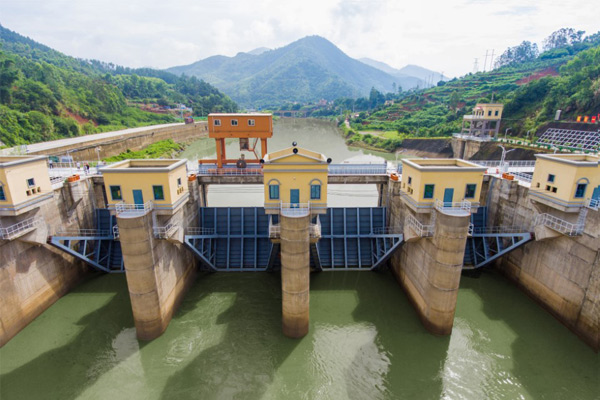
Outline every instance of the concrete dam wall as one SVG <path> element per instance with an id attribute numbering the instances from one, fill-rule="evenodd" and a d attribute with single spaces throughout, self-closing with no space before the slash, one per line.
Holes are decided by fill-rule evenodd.
<path id="1" fill-rule="evenodd" d="M 89 140 L 84 142 L 64 143 L 51 148 L 47 148 L 37 151 L 31 151 L 27 153 L 32 155 L 36 154 L 52 156 L 58 156 L 65 155 L 68 151 L 74 160 L 94 160 L 98 158 L 98 154 L 95 148 L 100 147 L 100 158 L 107 157 L 122 153 L 129 149 L 134 151 L 143 149 L 149 145 L 162 140 L 171 139 L 178 143 L 187 143 L 203 137 L 207 137 L 208 133 L 207 123 L 204 121 L 191 124 L 182 124 L 167 126 L 158 126 L 136 129 L 132 132 L 106 138 L 102 138 L 94 139 L 92 134 Z"/>
<path id="2" fill-rule="evenodd" d="M 496 261 L 495 265 L 500 271 L 597 351 L 600 349 L 600 211 L 589 210 L 582 235 L 569 237 L 561 235 L 555 238 L 531 242 Z M 490 184 L 490 200 L 489 215 L 490 225 L 519 225 L 526 226 L 533 230 L 534 221 L 537 211 L 529 200 L 529 189 L 512 181 L 490 178 L 496 181 Z"/>
<path id="3" fill-rule="evenodd" d="M 61 230 L 75 230 L 93 228 L 94 205 L 98 198 L 94 189 L 95 185 L 92 179 L 86 179 L 79 182 L 75 190 L 66 183 L 53 191 L 53 199 L 44 203 L 36 212 L 36 216 L 43 218 L 43 224 L 34 231 L 16 240 L 0 240 L 0 324 L 0 347 L 9 340 L 34 319 L 74 287 L 83 279 L 91 274 L 91 269 L 81 261 L 45 243 L 48 235 L 54 234 Z"/>
<path id="4" fill-rule="evenodd" d="M 581 236 L 556 235 L 543 240 L 531 241 L 495 261 L 493 265 L 548 311 L 580 337 L 597 352 L 600 348 L 600 211 L 589 209 L 584 230 Z M 405 218 L 410 212 L 398 194 L 398 183 L 392 183 L 390 190 L 390 225 L 404 230 L 406 243 L 391 259 L 392 271 L 417 310 L 426 328 L 435 334 L 449 334 L 452 328 L 456 303 L 456 295 L 460 282 L 468 220 L 438 214 L 435 218 L 419 216 L 423 224 L 433 223 L 433 234 L 429 237 L 411 237 L 406 234 Z M 540 213 L 529 199 L 529 189 L 517 182 L 486 176 L 480 199 L 481 206 L 488 206 L 488 226 L 522 226 L 525 231 L 534 232 L 535 216 Z"/>

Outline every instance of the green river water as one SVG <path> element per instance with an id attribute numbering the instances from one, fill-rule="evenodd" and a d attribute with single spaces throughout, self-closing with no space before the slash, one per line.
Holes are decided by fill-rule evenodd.
<path id="1" fill-rule="evenodd" d="M 151 342 L 141 342 L 136 339 L 125 275 L 99 275 L 92 277 L 55 303 L 0 350 L 0 399 L 391 399 L 598 399 L 600 392 L 600 356 L 512 284 L 493 270 L 485 270 L 478 276 L 462 276 L 453 331 L 449 337 L 438 337 L 427 333 L 405 294 L 389 272 L 325 272 L 311 275 L 310 333 L 299 341 L 286 338 L 281 333 L 281 285 L 279 273 L 217 273 L 200 275 L 184 299 L 165 333 Z M 227 205 L 229 198 L 225 193 L 213 193 L 213 201 Z M 374 199 L 360 196 L 345 203 L 351 206 L 358 200 Z"/>

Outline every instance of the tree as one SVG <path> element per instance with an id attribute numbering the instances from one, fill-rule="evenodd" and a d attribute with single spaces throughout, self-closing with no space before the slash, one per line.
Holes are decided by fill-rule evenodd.
<path id="1" fill-rule="evenodd" d="M 452 110 L 456 110 L 460 101 L 460 96 L 456 90 L 452 92 L 449 98 L 449 106 Z"/>
<path id="2" fill-rule="evenodd" d="M 371 108 L 374 108 L 381 104 L 385 103 L 385 97 L 383 94 L 373 87 L 372 88 L 369 97 L 369 104 Z"/>
<path id="3" fill-rule="evenodd" d="M 496 68 L 508 65 L 515 64 L 523 63 L 528 61 L 533 60 L 539 56 L 539 52 L 537 44 L 527 41 L 523 41 L 520 45 L 508 48 L 496 61 Z"/>
<path id="4" fill-rule="evenodd" d="M 11 104 L 11 88 L 13 84 L 18 78 L 18 70 L 14 66 L 13 60 L 9 59 L 0 60 L 0 104 Z"/>
<path id="5" fill-rule="evenodd" d="M 546 51 L 551 50 L 557 48 L 569 46 L 582 41 L 582 38 L 585 32 L 586 31 L 576 31 L 572 28 L 562 28 L 554 32 L 543 41 L 543 50 Z"/>

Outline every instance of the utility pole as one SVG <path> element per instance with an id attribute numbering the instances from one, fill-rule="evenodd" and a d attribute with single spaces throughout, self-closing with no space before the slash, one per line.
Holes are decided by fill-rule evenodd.
<path id="1" fill-rule="evenodd" d="M 490 63 L 490 71 L 493 70 L 493 63 L 494 53 L 495 49 L 492 49 L 492 51 Z"/>
<path id="2" fill-rule="evenodd" d="M 477 73 L 478 71 L 478 58 L 475 58 L 474 61 L 473 73 Z"/>

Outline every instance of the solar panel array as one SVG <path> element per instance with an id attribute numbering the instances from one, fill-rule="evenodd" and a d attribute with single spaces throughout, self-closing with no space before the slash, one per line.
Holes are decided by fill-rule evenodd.
<path id="1" fill-rule="evenodd" d="M 558 146 L 577 148 L 583 150 L 599 151 L 600 147 L 600 131 L 585 131 L 553 128 L 549 128 L 538 138 L 537 143 Z"/>

